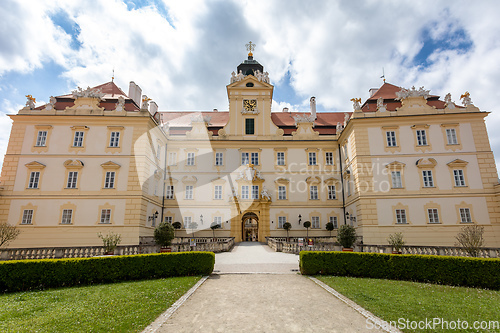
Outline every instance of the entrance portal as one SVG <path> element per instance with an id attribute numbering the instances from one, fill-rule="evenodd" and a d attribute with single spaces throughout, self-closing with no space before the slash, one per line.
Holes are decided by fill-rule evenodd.
<path id="1" fill-rule="evenodd" d="M 242 239 L 244 241 L 249 241 L 258 242 L 258 218 L 256 214 L 254 213 L 247 213 L 243 215 L 242 220 L 242 232 L 243 230 Z"/>

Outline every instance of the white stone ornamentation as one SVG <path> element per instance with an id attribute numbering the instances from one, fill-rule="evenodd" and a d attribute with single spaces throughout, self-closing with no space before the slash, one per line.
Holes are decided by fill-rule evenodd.
<path id="1" fill-rule="evenodd" d="M 400 100 L 405 99 L 409 97 L 424 97 L 426 100 L 429 96 L 430 90 L 425 90 L 423 86 L 418 89 L 419 90 L 415 89 L 415 85 L 414 87 L 413 85 L 411 89 L 400 88 L 402 89 L 398 92 L 396 92 L 397 100 Z"/>
<path id="2" fill-rule="evenodd" d="M 343 126 L 345 127 L 347 124 L 350 118 L 350 117 L 349 113 L 344 113 L 344 122 Z"/>
<path id="3" fill-rule="evenodd" d="M 470 97 L 470 93 L 468 91 L 461 95 L 460 99 L 462 100 L 462 104 L 466 107 L 470 106 L 468 105 L 473 105 L 472 101 Z"/>
<path id="4" fill-rule="evenodd" d="M 293 117 L 295 121 L 295 126 L 298 126 L 299 123 L 313 123 L 315 120 L 315 115 L 294 115 Z"/>
<path id="5" fill-rule="evenodd" d="M 231 76 L 230 83 L 233 83 L 237 81 L 236 74 L 234 71 L 231 73 Z"/>
<path id="6" fill-rule="evenodd" d="M 27 100 L 26 105 L 26 107 L 30 109 L 34 109 L 36 107 L 35 105 L 36 99 L 30 95 L 26 95 Z"/>
<path id="7" fill-rule="evenodd" d="M 383 112 L 387 111 L 386 107 L 387 105 L 383 103 L 384 101 L 385 100 L 381 97 L 380 96 L 377 100 L 377 109 L 379 112 Z"/>
<path id="8" fill-rule="evenodd" d="M 256 169 L 255 169 L 254 165 L 250 164 L 247 166 L 242 170 L 240 170 L 239 175 L 236 179 L 237 180 L 253 181 L 258 180 L 264 180 L 261 175 L 260 171 Z"/>
<path id="9" fill-rule="evenodd" d="M 267 188 L 264 187 L 261 192 L 261 196 L 263 199 L 267 199 L 267 200 L 271 201 L 271 196 L 268 191 Z"/>
<path id="10" fill-rule="evenodd" d="M 142 97 L 142 101 L 141 110 L 149 110 L 149 103 L 152 99 L 147 97 L 147 95 L 143 95 Z"/>
<path id="11" fill-rule="evenodd" d="M 353 102 L 353 107 L 354 111 L 361 111 L 361 98 L 351 98 L 353 99 L 349 100 Z"/>
<path id="12" fill-rule="evenodd" d="M 100 101 L 105 94 L 106 93 L 102 93 L 101 89 L 91 89 L 90 87 L 86 87 L 88 88 L 84 90 L 80 87 L 77 87 L 77 90 L 73 90 L 72 93 L 73 98 L 77 99 L 80 98 L 96 98 Z"/>
<path id="13" fill-rule="evenodd" d="M 125 98 L 123 96 L 119 96 L 118 99 L 118 101 L 116 105 L 116 111 L 123 111 L 124 109 L 125 102 Z"/>
<path id="14" fill-rule="evenodd" d="M 55 105 L 57 101 L 55 97 L 54 96 L 50 96 L 49 101 L 49 102 L 45 107 L 45 109 L 49 111 L 55 109 Z"/>
<path id="15" fill-rule="evenodd" d="M 455 104 L 451 99 L 451 93 L 447 93 L 449 94 L 446 94 L 444 99 L 445 103 L 445 107 L 450 109 L 454 109 L 455 108 Z"/>

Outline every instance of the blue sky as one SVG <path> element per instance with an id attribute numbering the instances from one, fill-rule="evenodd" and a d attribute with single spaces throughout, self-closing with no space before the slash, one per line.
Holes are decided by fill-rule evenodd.
<path id="1" fill-rule="evenodd" d="M 158 103 L 160 110 L 227 110 L 226 86 L 229 82 L 230 74 L 246 56 L 245 44 L 250 40 L 258 45 L 253 55 L 270 74 L 271 82 L 275 86 L 273 108 L 280 111 L 285 105 L 293 110 L 307 110 L 310 96 L 316 96 L 319 111 L 352 111 L 352 97 L 368 98 L 368 89 L 381 86 L 382 67 L 388 82 L 404 87 L 423 86 L 434 94 L 443 96 L 449 92 L 457 104 L 462 93 L 469 91 L 475 106 L 492 112 L 487 118 L 490 140 L 499 166 L 500 162 L 500 133 L 494 130 L 500 126 L 500 111 L 498 105 L 500 78 L 500 41 L 499 3 L 495 1 L 468 2 L 464 1 L 366 1 L 361 5 L 347 1 L 228 1 L 122 0 L 65 1 L 59 0 L 23 1 L 3 0 L 0 5 L 4 17 L 0 37 L 0 164 L 3 159 L 10 129 L 10 119 L 5 115 L 15 113 L 26 103 L 25 95 L 32 94 L 39 104 L 48 101 L 50 96 L 65 94 L 79 86 L 93 86 L 110 81 L 114 68 L 116 83 L 126 92 L 130 81 L 135 81 L 149 97 Z"/>

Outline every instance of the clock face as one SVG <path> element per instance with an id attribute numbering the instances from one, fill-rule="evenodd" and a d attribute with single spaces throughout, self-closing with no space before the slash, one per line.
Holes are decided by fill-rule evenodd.
<path id="1" fill-rule="evenodd" d="M 255 110 L 257 105 L 257 101 L 255 100 L 243 100 L 243 105 L 245 109 L 245 110 L 249 111 L 253 111 Z"/>

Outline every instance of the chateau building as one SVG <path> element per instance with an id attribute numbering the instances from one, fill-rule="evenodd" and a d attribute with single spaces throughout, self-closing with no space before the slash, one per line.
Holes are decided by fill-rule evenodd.
<path id="1" fill-rule="evenodd" d="M 335 228 L 343 224 L 353 224 L 365 244 L 386 244 L 389 233 L 403 232 L 407 243 L 413 245 L 454 245 L 456 235 L 462 226 L 474 223 L 485 226 L 486 246 L 500 246 L 500 184 L 484 121 L 488 114 L 474 106 L 468 93 L 462 96 L 463 106 L 456 105 L 448 94 L 443 100 L 424 89 L 404 89 L 385 82 L 379 89 L 370 89 L 370 97 L 364 102 L 353 98 L 353 112 L 316 112 L 316 100 L 311 96 L 309 112 L 271 112 L 273 89 L 267 73 L 250 52 L 248 59 L 239 65 L 226 86 L 229 103 L 229 111 L 189 112 L 159 112 L 157 106 L 131 81 L 128 96 L 112 82 L 63 96 L 51 97 L 48 104 L 37 107 L 29 95 L 27 105 L 14 116 L 10 139 L 1 174 L 0 193 L 0 221 L 18 226 L 22 233 L 9 247 L 83 246 L 102 244 L 96 233 L 113 231 L 122 235 L 122 244 L 130 245 L 150 242 L 156 225 L 161 221 L 180 222 L 179 236 L 212 236 L 211 226 L 218 225 L 216 236 L 232 236 L 238 241 L 264 241 L 267 236 L 286 237 L 285 222 L 292 224 L 289 236 L 329 236 L 326 225 L 331 222 Z M 312 224 L 308 231 L 303 227 L 306 220 Z"/>

